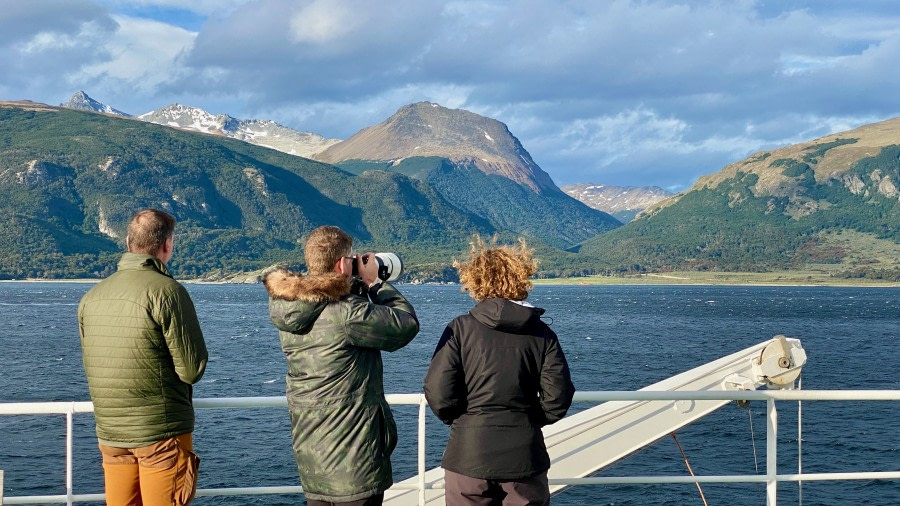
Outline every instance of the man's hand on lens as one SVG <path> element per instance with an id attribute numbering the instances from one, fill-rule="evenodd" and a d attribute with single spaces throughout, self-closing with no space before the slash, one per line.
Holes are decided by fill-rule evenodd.
<path id="1" fill-rule="evenodd" d="M 371 286 L 374 282 L 378 280 L 378 264 L 374 253 L 369 252 L 362 255 L 360 255 L 357 260 L 358 264 L 358 269 L 359 275 L 362 280 L 367 286 Z"/>

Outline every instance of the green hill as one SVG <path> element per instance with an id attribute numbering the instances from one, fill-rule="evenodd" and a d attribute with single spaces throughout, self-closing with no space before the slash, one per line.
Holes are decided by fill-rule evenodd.
<path id="1" fill-rule="evenodd" d="M 0 278 L 43 277 L 94 277 L 110 273 L 121 249 L 127 220 L 135 210 L 149 206 L 171 211 L 179 220 L 176 255 L 171 267 L 178 276 L 192 277 L 216 270 L 231 272 L 258 269 L 279 261 L 297 261 L 301 256 L 297 245 L 312 228 L 326 223 L 341 226 L 359 241 L 359 248 L 398 251 L 411 265 L 443 262 L 464 249 L 472 233 L 491 234 L 497 230 L 484 219 L 450 204 L 434 189 L 423 182 L 397 173 L 372 172 L 357 176 L 325 164 L 224 138 L 191 133 L 133 120 L 34 104 L 8 103 L 0 107 L 0 250 L 6 258 L 0 267 Z"/>
<path id="2" fill-rule="evenodd" d="M 626 226 L 585 242 L 579 252 L 592 258 L 601 269 L 618 272 L 680 270 L 755 271 L 806 268 L 825 269 L 837 275 L 900 280 L 900 148 L 900 120 L 892 120 L 810 142 L 758 154 L 704 178 L 686 192 L 653 207 Z"/>
<path id="3" fill-rule="evenodd" d="M 507 230 L 540 240 L 560 249 L 566 249 L 586 239 L 622 225 L 608 214 L 597 211 L 570 197 L 557 188 L 545 188 L 540 194 L 527 186 L 500 175 L 485 173 L 470 163 L 453 161 L 439 157 L 410 157 L 395 163 L 358 160 L 349 160 L 336 164 L 349 172 L 358 173 L 371 169 L 385 170 L 422 180 L 437 191 L 449 202 L 488 221 L 499 230 Z"/>

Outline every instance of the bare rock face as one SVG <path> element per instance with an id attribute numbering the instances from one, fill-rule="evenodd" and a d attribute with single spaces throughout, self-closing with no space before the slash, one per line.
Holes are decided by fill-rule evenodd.
<path id="1" fill-rule="evenodd" d="M 378 124 L 362 130 L 345 141 L 336 144 L 312 157 L 327 163 L 338 163 L 348 160 L 397 161 L 411 157 L 443 157 L 454 162 L 473 165 L 483 172 L 502 176 L 529 187 L 539 193 L 545 190 L 559 191 L 550 176 L 533 161 L 530 155 L 502 122 L 460 109 L 449 109 L 433 103 L 421 102 L 402 107 L 393 116 Z"/>

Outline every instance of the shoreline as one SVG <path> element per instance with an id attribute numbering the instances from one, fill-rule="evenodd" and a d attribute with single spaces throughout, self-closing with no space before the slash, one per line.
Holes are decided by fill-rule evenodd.
<path id="1" fill-rule="evenodd" d="M 837 278 L 821 273 L 811 273 L 799 271 L 782 271 L 768 273 L 698 272 L 679 272 L 668 274 L 651 273 L 624 277 L 604 276 L 596 276 L 534 279 L 534 285 L 578 285 L 582 286 L 605 285 L 638 286 L 758 286 L 775 287 L 779 286 L 792 287 L 807 286 L 877 288 L 900 288 L 900 282 L 857 278 Z"/>
<path id="2" fill-rule="evenodd" d="M 533 285 L 563 286 L 750 286 L 773 287 L 829 287 L 838 288 L 842 287 L 861 288 L 900 288 L 899 282 L 848 279 L 804 280 L 795 278 L 775 279 L 764 279 L 761 275 L 758 280 L 743 276 L 737 276 L 744 279 L 736 279 L 725 273 L 717 273 L 721 279 L 700 279 L 693 277 L 684 277 L 664 275 L 639 275 L 642 277 L 619 277 L 597 276 L 570 278 L 532 278 Z M 6 283 L 11 284 L 15 283 L 28 284 L 51 283 L 98 284 L 102 279 L 79 278 L 81 279 L 14 279 L 0 280 L 0 284 Z M 253 283 L 234 281 L 224 281 L 186 280 L 176 279 L 179 283 L 193 285 L 233 285 L 260 284 L 260 282 Z M 426 285 L 459 285 L 459 282 L 434 282 L 432 283 L 414 283 Z M 395 283 L 399 285 L 409 285 L 412 283 Z"/>

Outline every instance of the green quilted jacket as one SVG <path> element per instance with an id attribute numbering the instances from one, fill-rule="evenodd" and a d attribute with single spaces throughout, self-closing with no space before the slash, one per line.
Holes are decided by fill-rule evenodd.
<path id="1" fill-rule="evenodd" d="M 333 502 L 348 502 L 366 498 L 385 491 L 393 484 L 390 456 L 397 443 L 397 432 L 390 408 L 384 397 L 382 351 L 394 351 L 408 344 L 418 332 L 419 326 L 413 307 L 395 288 L 386 283 L 368 293 L 371 299 L 350 293 L 350 279 L 337 274 L 303 277 L 284 269 L 268 274 L 264 281 L 270 296 L 270 318 L 280 332 L 281 345 L 287 360 L 286 388 L 292 428 L 293 448 L 303 489 L 307 498 Z"/>
<path id="2" fill-rule="evenodd" d="M 141 447 L 176 435 L 192 432 L 194 427 L 191 385 L 200 380 L 207 364 L 207 350 L 193 304 L 185 288 L 170 276 L 164 264 L 151 255 L 125 253 L 119 263 L 117 272 L 92 288 L 82 299 L 78 309 L 78 320 L 81 339 L 83 362 L 95 411 L 97 437 L 100 442 L 110 446 L 126 448 Z"/>

